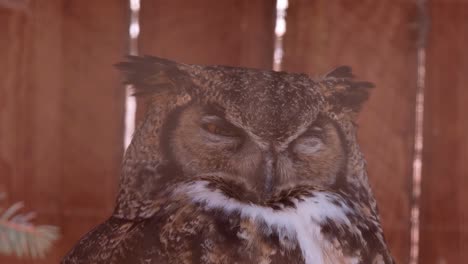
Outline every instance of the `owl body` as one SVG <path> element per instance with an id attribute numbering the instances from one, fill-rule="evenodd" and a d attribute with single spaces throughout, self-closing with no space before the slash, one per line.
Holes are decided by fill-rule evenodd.
<path id="1" fill-rule="evenodd" d="M 136 132 L 124 159 L 119 195 L 115 212 L 110 219 L 87 234 L 64 259 L 63 263 L 287 263 L 321 264 L 338 263 L 393 263 L 385 243 L 374 199 L 367 181 L 365 162 L 356 143 L 354 119 L 362 104 L 367 98 L 371 83 L 354 81 L 350 68 L 340 67 L 318 80 L 313 80 L 306 75 L 219 66 L 202 66 L 182 64 L 154 57 L 130 57 L 128 61 L 118 65 L 126 74 L 128 83 L 135 85 L 137 93 L 145 93 L 152 98 L 144 120 Z"/>

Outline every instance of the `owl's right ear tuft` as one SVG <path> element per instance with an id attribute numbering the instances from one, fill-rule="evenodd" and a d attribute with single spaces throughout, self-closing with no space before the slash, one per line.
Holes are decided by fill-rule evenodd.
<path id="1" fill-rule="evenodd" d="M 128 55 L 126 61 L 115 64 L 115 67 L 125 74 L 124 84 L 128 84 L 133 85 L 135 90 L 134 95 L 140 95 L 158 93 L 169 90 L 176 92 L 184 86 L 182 84 L 188 80 L 187 74 L 178 68 L 178 63 L 162 58 L 147 56 L 142 57 L 138 56 L 132 56 Z"/>

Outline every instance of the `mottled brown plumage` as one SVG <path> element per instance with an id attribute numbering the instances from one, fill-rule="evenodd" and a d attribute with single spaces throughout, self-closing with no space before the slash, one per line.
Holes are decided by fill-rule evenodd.
<path id="1" fill-rule="evenodd" d="M 129 57 L 128 61 L 120 63 L 118 67 L 126 73 L 127 83 L 135 85 L 136 94 L 144 94 L 152 98 L 144 120 L 137 130 L 125 156 L 116 208 L 110 219 L 87 234 L 64 258 L 63 263 L 255 263 L 265 264 L 286 263 L 324 264 L 335 263 L 393 263 L 385 243 L 374 198 L 368 184 L 364 160 L 356 141 L 354 119 L 368 95 L 371 83 L 355 81 L 349 67 L 340 67 L 319 79 L 311 79 L 307 75 L 220 66 L 203 66 L 182 64 L 154 57 Z"/>

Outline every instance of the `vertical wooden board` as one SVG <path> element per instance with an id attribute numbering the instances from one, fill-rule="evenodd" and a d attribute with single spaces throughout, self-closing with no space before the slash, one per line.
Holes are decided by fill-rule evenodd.
<path id="1" fill-rule="evenodd" d="M 2 82 L 0 89 L 0 114 L 0 184 L 9 197 L 6 204 L 2 204 L 2 208 L 18 201 L 24 201 L 26 205 L 25 211 L 35 211 L 38 215 L 37 223 L 60 225 L 59 210 L 61 192 L 58 186 L 60 181 L 59 166 L 59 147 L 57 138 L 59 130 L 59 111 L 60 67 L 58 63 L 59 56 L 55 52 L 60 49 L 60 40 L 59 36 L 60 22 L 57 1 L 50 1 L 38 6 L 36 1 L 18 1 L 14 9 L 0 9 L 0 14 L 2 38 L 0 51 L 5 63 L 1 73 L 5 75 L 0 78 Z M 31 259 L 19 260 L 14 257 L 0 256 L 0 263 L 31 263 Z M 59 259 L 53 256 L 58 252 L 53 248 L 48 255 L 49 259 Z M 36 263 L 49 263 L 45 261 Z"/>
<path id="2" fill-rule="evenodd" d="M 273 34 L 275 2 L 268 0 L 253 1 L 243 0 L 230 0 L 226 1 L 208 0 L 194 1 L 172 0 L 142 0 L 141 21 L 140 53 L 170 58 L 181 62 L 199 64 L 220 64 L 271 69 L 272 65 Z"/>
<path id="3" fill-rule="evenodd" d="M 26 1 L 17 9 L 0 8 L 0 26 L 2 34 L 0 41 L 0 53 L 4 59 L 0 67 L 0 189 L 8 192 L 10 202 L 24 200 L 28 209 L 36 211 L 39 216 L 38 223 L 53 224 L 62 227 L 62 239 L 55 246 L 46 259 L 41 261 L 17 260 L 13 257 L 0 256 L 0 263 L 57 263 L 65 253 L 85 232 L 109 215 L 114 203 L 122 151 L 123 90 L 116 71 L 111 66 L 126 54 L 128 1 L 100 1 L 92 4 L 76 1 L 53 0 L 47 1 L 34 0 Z"/>
<path id="4" fill-rule="evenodd" d="M 468 82 L 468 53 L 466 52 L 468 40 L 468 1 L 432 1 L 428 2 L 431 21 L 431 28 L 428 39 L 426 73 L 424 143 L 422 177 L 420 263 L 465 263 L 468 258 L 468 193 L 466 189 L 468 185 L 468 120 L 466 116 L 468 109 L 468 90 L 466 86 Z"/>
<path id="5" fill-rule="evenodd" d="M 26 47 L 29 53 L 25 64 L 28 68 L 26 79 L 26 94 L 31 99 L 26 102 L 27 107 L 21 107 L 27 110 L 29 128 L 25 135 L 28 147 L 25 151 L 30 153 L 30 171 L 24 177 L 28 180 L 23 187 L 27 195 L 25 202 L 43 217 L 53 221 L 48 223 L 59 225 L 60 203 L 60 198 L 62 194 L 60 188 L 61 176 L 60 153 L 61 97 L 62 82 L 61 61 L 61 4 L 60 0 L 49 1 L 45 4 L 38 0 L 30 2 L 29 8 L 30 20 L 28 36 L 29 42 Z M 20 162 L 17 166 L 24 166 Z"/>
<path id="6" fill-rule="evenodd" d="M 25 33 L 27 26 L 28 19 L 24 12 L 16 10 L 12 10 L 2 5 L 0 8 L 0 31 L 3 35 L 0 39 L 0 54 L 3 59 L 0 65 L 0 192 L 4 192 L 7 196 L 5 203 L 12 201 L 19 194 L 13 193 L 19 188 L 16 188 L 18 182 L 22 182 L 22 178 L 17 175 L 16 163 L 17 161 L 17 148 L 16 144 L 17 138 L 17 119 L 19 110 L 17 103 L 19 95 L 24 88 L 21 76 L 24 72 L 23 61 L 25 56 L 24 51 Z"/>
<path id="7" fill-rule="evenodd" d="M 126 54 L 128 38 L 128 2 L 109 0 L 91 2 L 76 0 L 63 1 L 63 26 L 62 31 L 63 51 L 63 81 L 62 136 L 61 147 L 62 159 L 63 221 L 67 222 L 73 218 L 78 225 L 80 217 L 94 217 L 102 221 L 109 216 L 114 206 L 123 148 L 123 126 L 124 90 L 117 72 L 112 66 Z M 77 233 L 69 233 L 65 242 L 69 249 L 79 238 Z M 88 220 L 82 224 L 88 228 L 75 227 L 81 230 L 92 228 Z"/>
<path id="8" fill-rule="evenodd" d="M 164 57 L 181 62 L 197 64 L 216 64 L 271 69 L 273 58 L 273 47 L 275 8 L 275 1 L 267 0 L 250 1 L 246 0 L 228 0 L 224 1 L 212 0 L 189 1 L 179 0 L 142 0 L 140 19 L 141 29 L 139 54 Z M 138 119 L 140 119 L 143 112 L 144 98 L 138 100 Z"/>
<path id="9" fill-rule="evenodd" d="M 287 29 L 284 41 L 284 58 L 283 69 L 288 71 L 303 72 L 311 74 L 322 74 L 339 65 L 350 65 L 357 76 L 361 79 L 374 82 L 377 88 L 372 91 L 371 98 L 363 110 L 358 121 L 359 125 L 358 137 L 368 163 L 369 178 L 378 202 L 386 238 L 397 263 L 407 263 L 409 258 L 410 238 L 410 208 L 414 129 L 414 118 L 417 72 L 417 17 L 415 1 L 357 1 L 334 0 L 330 1 L 320 0 L 290 0 L 287 15 Z"/>
<path id="10" fill-rule="evenodd" d="M 24 124 L 25 130 L 22 134 L 23 139 L 23 159 L 28 165 L 24 175 L 25 182 L 22 188 L 26 196 L 24 200 L 29 210 L 36 211 L 39 216 L 37 220 L 39 224 L 50 224 L 59 226 L 63 225 L 60 218 L 62 189 L 60 189 L 61 177 L 60 151 L 61 101 L 62 78 L 61 65 L 61 49 L 61 0 L 55 0 L 44 2 L 36 0 L 29 2 L 28 10 L 29 22 L 28 42 L 25 47 L 28 55 L 23 65 L 28 68 L 25 78 L 25 85 L 26 89 L 25 96 L 26 100 L 17 103 L 27 117 Z M 34 263 L 48 263 L 59 260 L 60 252 L 57 246 L 63 241 L 58 241 L 49 253 L 46 260 L 36 261 Z M 16 165 L 21 167 L 25 165 L 20 162 Z M 26 259 L 25 263 L 32 263 Z"/>

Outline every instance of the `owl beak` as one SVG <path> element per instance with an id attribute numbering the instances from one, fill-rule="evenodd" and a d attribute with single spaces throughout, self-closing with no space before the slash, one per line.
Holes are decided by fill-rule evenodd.
<path id="1" fill-rule="evenodd" d="M 270 198 L 272 194 L 273 189 L 275 180 L 275 169 L 276 159 L 274 153 L 271 152 L 273 151 L 266 151 L 263 156 L 263 169 L 264 179 L 263 198 Z"/>

